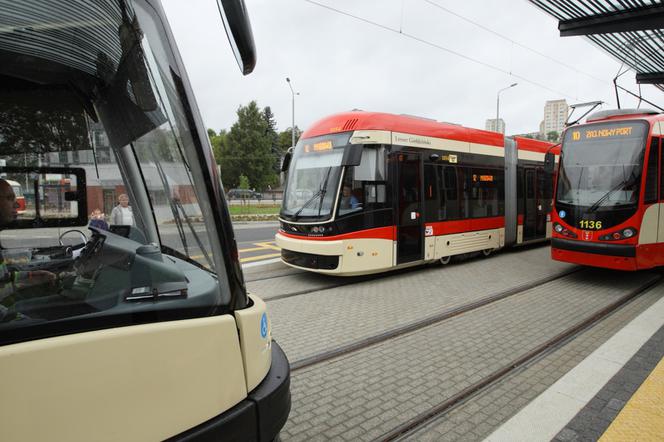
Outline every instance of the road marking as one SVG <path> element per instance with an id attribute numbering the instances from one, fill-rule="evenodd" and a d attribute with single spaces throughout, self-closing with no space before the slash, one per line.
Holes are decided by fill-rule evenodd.
<path id="1" fill-rule="evenodd" d="M 276 243 L 273 241 L 269 241 L 271 242 L 267 242 L 255 243 L 255 244 L 262 247 L 274 250 L 281 250 L 280 247 L 276 246 Z"/>
<path id="2" fill-rule="evenodd" d="M 266 250 L 266 247 L 262 246 L 261 247 L 257 247 L 245 249 L 238 249 L 239 253 L 246 253 L 256 251 L 261 251 Z"/>
<path id="3" fill-rule="evenodd" d="M 242 258 L 240 260 L 241 263 L 247 262 L 256 261 L 264 259 L 278 257 L 282 255 L 279 253 L 274 253 L 272 254 L 260 255 L 258 256 Z"/>
<path id="4" fill-rule="evenodd" d="M 270 251 L 270 252 L 275 250 L 281 252 L 281 249 L 273 242 L 268 242 L 252 243 L 259 247 L 255 247 L 244 249 L 238 249 L 238 253 L 246 253 L 260 251 Z M 262 255 L 240 258 L 240 263 L 256 261 L 265 259 L 277 257 L 281 256 L 281 253 L 270 253 Z M 190 257 L 191 259 L 198 260 L 204 258 L 204 255 L 195 255 Z"/>

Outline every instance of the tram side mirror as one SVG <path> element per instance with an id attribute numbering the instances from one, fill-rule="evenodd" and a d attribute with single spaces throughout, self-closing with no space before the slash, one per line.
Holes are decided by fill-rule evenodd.
<path id="1" fill-rule="evenodd" d="M 342 159 L 342 166 L 356 166 L 360 165 L 362 156 L 363 145 L 350 145 L 346 147 Z"/>
<path id="2" fill-rule="evenodd" d="M 551 175 L 554 173 L 555 167 L 555 155 L 551 152 L 550 151 L 545 154 L 544 163 L 544 169 L 546 173 Z"/>
<path id="3" fill-rule="evenodd" d="M 231 46 L 237 62 L 243 75 L 246 75 L 252 72 L 256 63 L 256 50 L 252 31 L 247 9 L 244 0 L 217 0 L 217 3 L 227 37 Z"/>
<path id="4" fill-rule="evenodd" d="M 11 187 L 16 199 L 16 218 L 7 225 L 0 225 L 0 229 L 26 229 L 46 227 L 62 227 L 83 226 L 88 223 L 86 185 L 86 176 L 84 168 L 56 167 L 0 167 L 0 180 L 4 180 Z"/>
<path id="5" fill-rule="evenodd" d="M 281 169 L 282 172 L 287 172 L 289 168 L 291 160 L 292 160 L 293 149 L 292 147 L 287 150 L 282 160 Z"/>

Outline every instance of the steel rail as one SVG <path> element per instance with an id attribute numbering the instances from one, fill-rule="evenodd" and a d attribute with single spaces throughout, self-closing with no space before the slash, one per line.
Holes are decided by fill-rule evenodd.
<path id="1" fill-rule="evenodd" d="M 465 388 L 444 401 L 384 434 L 374 440 L 383 442 L 392 441 L 409 435 L 425 426 L 435 419 L 450 411 L 453 407 L 504 378 L 526 364 L 563 346 L 568 340 L 589 328 L 654 286 L 660 282 L 664 276 L 660 274 L 655 276 L 614 302 L 598 310 L 589 316 L 550 339 L 518 357 L 477 382 Z"/>
<path id="2" fill-rule="evenodd" d="M 402 335 L 416 331 L 423 328 L 472 311 L 484 306 L 515 295 L 580 271 L 583 267 L 578 266 L 558 273 L 507 289 L 466 304 L 458 306 L 418 321 L 372 336 L 308 357 L 295 361 L 290 364 L 292 372 L 336 358 L 350 353 L 355 352 Z"/>

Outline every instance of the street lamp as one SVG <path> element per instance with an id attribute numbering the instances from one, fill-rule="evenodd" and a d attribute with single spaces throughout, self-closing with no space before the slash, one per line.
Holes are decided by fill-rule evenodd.
<path id="1" fill-rule="evenodd" d="M 292 89 L 291 81 L 289 77 L 287 77 L 286 80 L 287 81 L 292 94 L 292 131 L 291 129 L 292 135 L 292 146 L 295 146 L 295 122 L 294 118 L 295 114 L 295 95 L 300 95 L 299 92 L 294 92 L 293 87 Z"/>
<path id="2" fill-rule="evenodd" d="M 509 86 L 499 90 L 497 93 L 496 120 L 496 129 L 498 129 L 499 123 L 499 119 L 500 93 L 502 92 L 518 85 L 518 83 L 514 83 Z"/>

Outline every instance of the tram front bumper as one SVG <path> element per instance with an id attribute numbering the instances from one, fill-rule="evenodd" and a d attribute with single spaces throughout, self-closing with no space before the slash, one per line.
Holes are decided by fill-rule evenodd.
<path id="1" fill-rule="evenodd" d="M 286 355 L 277 343 L 272 341 L 272 357 L 271 368 L 261 383 L 242 401 L 229 410 L 198 426 L 170 439 L 176 441 L 203 441 L 222 440 L 267 442 L 275 439 L 286 422 L 291 409 L 290 378 L 290 366 Z"/>
<path id="2" fill-rule="evenodd" d="M 329 241 L 292 238 L 281 234 L 277 233 L 275 237 L 275 241 L 278 247 L 282 248 L 282 261 L 292 266 L 325 273 L 340 273 L 343 261 L 344 244 L 343 240 L 335 240 Z"/>
<path id="3" fill-rule="evenodd" d="M 595 242 L 588 242 L 558 238 L 553 238 L 551 242 L 551 257 L 556 260 L 566 262 L 596 267 L 633 271 L 638 269 L 636 254 L 636 246 L 632 245 L 599 243 Z"/>

